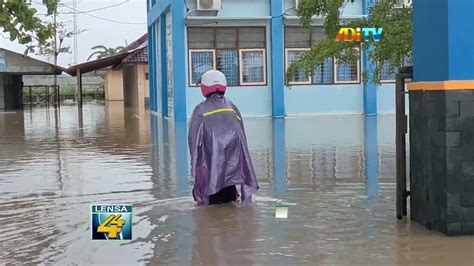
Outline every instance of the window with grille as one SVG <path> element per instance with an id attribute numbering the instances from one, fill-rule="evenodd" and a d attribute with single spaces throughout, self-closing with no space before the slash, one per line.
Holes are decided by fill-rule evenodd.
<path id="1" fill-rule="evenodd" d="M 334 65 L 335 73 L 335 83 L 359 83 L 360 81 L 360 77 L 359 70 L 360 64 L 359 62 L 351 64 L 338 64 L 336 59 L 335 61 L 335 67 Z"/>
<path id="2" fill-rule="evenodd" d="M 334 59 L 328 58 L 321 64 L 315 66 L 310 76 L 306 75 L 304 70 L 301 70 L 291 79 L 290 84 L 295 85 L 312 84 L 317 85 L 341 83 L 360 83 L 360 63 L 349 65 L 337 65 Z M 301 55 L 319 42 L 325 38 L 324 32 L 322 27 L 312 27 L 311 29 L 307 29 L 300 27 L 292 27 L 285 27 L 285 34 L 286 68 L 299 59 Z"/>
<path id="3" fill-rule="evenodd" d="M 339 84 L 350 83 L 360 83 L 360 60 L 357 60 L 357 62 L 349 64 L 342 64 L 344 63 L 339 64 L 335 58 L 334 60 L 334 72 L 335 83 Z M 359 50 L 358 47 L 357 50 Z"/>
<path id="4" fill-rule="evenodd" d="M 286 58 L 287 62 L 286 64 L 287 68 L 292 64 L 298 61 L 300 58 L 304 53 L 305 52 L 309 50 L 309 48 L 295 48 L 293 49 L 286 49 Z M 311 84 L 311 80 L 309 75 L 306 74 L 304 69 L 300 69 L 290 80 L 291 84 Z"/>
<path id="5" fill-rule="evenodd" d="M 239 73 L 238 54 L 237 50 L 217 50 L 217 70 L 221 71 L 226 77 L 228 86 L 238 86 L 239 82 Z"/>
<path id="6" fill-rule="evenodd" d="M 393 82 L 395 81 L 396 69 L 394 68 L 391 69 L 391 67 L 390 63 L 386 61 L 387 62 L 384 62 L 382 66 L 380 76 L 381 74 L 381 82 Z"/>
<path id="7" fill-rule="evenodd" d="M 265 76 L 265 49 L 241 49 L 240 52 L 241 68 L 240 66 L 241 74 L 240 83 L 243 85 L 263 85 L 266 83 Z"/>
<path id="8" fill-rule="evenodd" d="M 333 82 L 333 59 L 329 58 L 322 64 L 320 64 L 314 67 L 313 74 L 313 84 L 332 84 Z"/>
<path id="9" fill-rule="evenodd" d="M 190 78 L 191 84 L 196 85 L 197 82 L 206 71 L 210 70 L 215 69 L 215 50 L 190 50 L 189 56 L 190 58 Z"/>
<path id="10" fill-rule="evenodd" d="M 245 27 L 241 28 L 229 27 L 189 27 L 188 32 L 189 64 L 190 86 L 197 86 L 196 82 L 203 73 L 211 67 L 224 73 L 229 86 L 266 85 L 266 35 L 264 27 Z"/>

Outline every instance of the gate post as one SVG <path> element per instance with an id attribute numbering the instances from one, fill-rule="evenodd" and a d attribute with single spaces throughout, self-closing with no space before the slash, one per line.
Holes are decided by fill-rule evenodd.
<path id="1" fill-rule="evenodd" d="M 399 74 L 396 75 L 396 215 L 398 219 L 402 219 L 402 217 L 407 215 L 407 198 L 409 194 L 407 190 L 406 151 L 407 118 L 405 104 L 405 85 L 406 79 L 411 79 L 413 75 L 412 67 L 400 68 Z"/>

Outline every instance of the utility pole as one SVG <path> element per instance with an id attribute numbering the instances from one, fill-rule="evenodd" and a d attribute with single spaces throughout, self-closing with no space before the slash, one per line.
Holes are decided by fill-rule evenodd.
<path id="1" fill-rule="evenodd" d="M 77 0 L 73 0 L 73 47 L 74 60 L 73 65 L 74 65 L 78 63 L 78 31 L 77 14 L 76 9 L 77 11 Z"/>
<path id="2" fill-rule="evenodd" d="M 57 37 L 57 8 L 54 12 L 53 17 L 54 38 L 53 48 L 53 52 L 54 64 L 56 67 L 57 63 L 58 52 Z M 57 109 L 59 104 L 59 88 L 57 88 L 57 76 L 55 72 L 54 77 L 53 87 L 54 89 L 54 108 Z"/>

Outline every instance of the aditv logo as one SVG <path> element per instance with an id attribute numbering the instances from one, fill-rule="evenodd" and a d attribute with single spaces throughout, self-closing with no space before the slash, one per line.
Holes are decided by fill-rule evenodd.
<path id="1" fill-rule="evenodd" d="M 376 42 L 380 41 L 383 32 L 383 28 L 355 28 L 357 29 L 351 28 L 341 28 L 336 38 L 336 41 L 340 41 L 342 39 L 347 42 L 356 41 L 361 41 L 361 34 L 363 37 L 363 41 L 364 41 L 368 42 L 370 39 L 370 35 L 372 35 L 373 40 Z"/>

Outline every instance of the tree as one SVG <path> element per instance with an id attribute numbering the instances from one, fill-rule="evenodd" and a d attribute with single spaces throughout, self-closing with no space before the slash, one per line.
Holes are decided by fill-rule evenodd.
<path id="1" fill-rule="evenodd" d="M 95 50 L 95 51 L 91 53 L 87 60 L 89 61 L 89 60 L 95 56 L 99 59 L 107 57 L 112 55 L 117 54 L 124 51 L 126 47 L 120 46 L 113 48 L 111 47 L 109 48 L 103 45 L 97 45 L 93 47 L 90 49 Z"/>
<path id="2" fill-rule="evenodd" d="M 51 37 L 53 36 L 53 25 L 40 19 L 37 14 L 37 10 L 31 6 L 32 2 L 31 0 L 16 0 L 10 1 L 4 0 L 0 0 L 0 27 L 2 31 L 9 34 L 10 41 L 18 41 L 18 43 L 25 45 L 27 48 L 26 52 L 33 52 L 36 47 L 46 45 Z M 50 16 L 57 12 L 58 0 L 42 0 L 42 2 L 47 9 L 47 16 Z"/>
<path id="3" fill-rule="evenodd" d="M 352 20 L 346 24 L 340 20 L 342 8 L 346 4 L 354 0 L 300 0 L 297 12 L 303 27 L 310 27 L 313 16 L 322 16 L 324 19 L 323 25 L 325 38 L 314 46 L 307 52 L 302 55 L 299 60 L 290 66 L 286 74 L 286 84 L 288 85 L 292 77 L 300 70 L 304 69 L 309 75 L 317 64 L 322 64 L 326 58 L 336 58 L 339 62 L 349 64 L 360 60 L 360 54 L 357 48 L 366 49 L 367 57 L 376 63 L 374 73 L 370 77 L 364 70 L 364 83 L 370 80 L 379 85 L 380 83 L 381 70 L 384 63 L 389 63 L 389 73 L 394 74 L 399 67 L 403 66 L 406 61 L 410 61 L 412 57 L 412 12 L 410 8 L 394 8 L 399 1 L 397 0 L 379 0 L 369 8 L 369 13 L 367 17 Z M 383 35 L 380 41 L 376 42 L 370 40 L 367 42 L 353 42 L 335 41 L 337 35 L 341 27 L 359 28 L 372 27 L 383 27 Z"/>
<path id="4" fill-rule="evenodd" d="M 73 37 L 74 33 L 75 32 L 69 31 L 67 30 L 63 23 L 57 23 L 56 30 L 57 28 L 57 37 L 56 44 L 54 44 L 54 40 L 50 45 L 49 43 L 44 45 L 45 46 L 40 47 L 39 54 L 42 55 L 50 55 L 57 58 L 60 54 L 65 53 L 71 53 L 71 47 L 69 46 L 65 46 L 65 40 L 69 39 L 69 38 Z"/>

